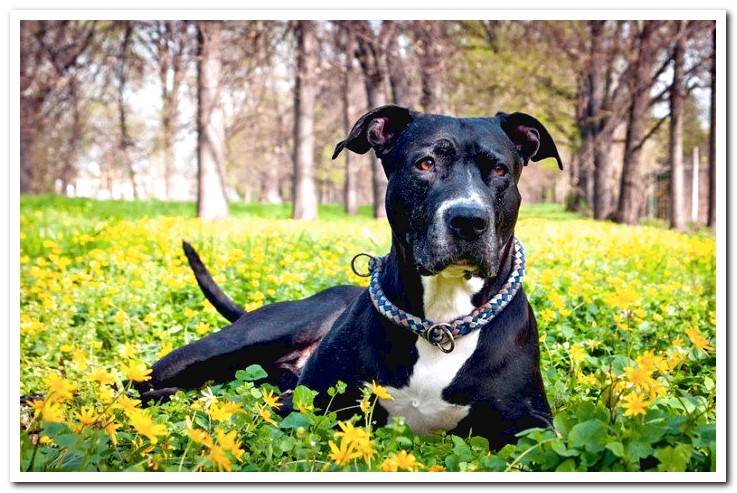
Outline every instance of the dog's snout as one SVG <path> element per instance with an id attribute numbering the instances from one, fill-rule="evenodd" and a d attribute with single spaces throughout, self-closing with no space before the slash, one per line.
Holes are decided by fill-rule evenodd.
<path id="1" fill-rule="evenodd" d="M 449 229 L 453 235 L 461 239 L 470 241 L 478 239 L 487 229 L 489 224 L 488 213 L 482 206 L 462 205 L 458 205 L 448 210 L 446 217 L 447 224 Z"/>

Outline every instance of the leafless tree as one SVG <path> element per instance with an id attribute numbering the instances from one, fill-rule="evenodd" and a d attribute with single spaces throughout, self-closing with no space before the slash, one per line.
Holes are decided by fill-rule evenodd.
<path id="1" fill-rule="evenodd" d="M 222 21 L 198 21 L 196 25 L 197 29 L 197 91 L 198 97 L 197 124 L 198 144 L 197 148 L 198 164 L 198 183 L 197 206 L 198 216 L 206 220 L 221 219 L 228 216 L 228 204 L 226 195 L 224 174 L 226 156 L 225 137 L 225 123 L 222 105 L 222 78 L 221 69 L 222 45 L 221 47 Z"/>
<path id="2" fill-rule="evenodd" d="M 296 219 L 316 219 L 318 214 L 318 201 L 315 184 L 314 169 L 314 150 L 315 146 L 314 131 L 314 112 L 316 93 L 316 74 L 318 46 L 315 21 L 297 21 L 295 28 L 297 41 L 296 54 L 297 60 L 295 77 L 294 100 L 294 184 L 292 217 Z"/>
<path id="3" fill-rule="evenodd" d="M 443 113 L 446 109 L 445 100 L 447 96 L 444 90 L 443 78 L 445 73 L 446 63 L 449 54 L 447 36 L 448 23 L 434 20 L 418 20 L 412 22 L 412 30 L 416 41 L 422 92 L 420 104 L 425 112 L 436 113 Z"/>
<path id="4" fill-rule="evenodd" d="M 668 64 L 669 57 L 663 49 L 669 33 L 660 32 L 665 24 L 661 21 L 641 21 L 630 26 L 633 31 L 634 47 L 626 82 L 629 93 L 629 103 L 623 162 L 619 191 L 618 205 L 615 215 L 616 221 L 633 225 L 639 218 L 645 202 L 644 176 L 642 169 L 642 153 L 645 143 L 653 133 L 647 129 L 651 114 L 652 88 Z M 665 54 L 665 61 L 659 59 Z"/>
<path id="5" fill-rule="evenodd" d="M 386 51 L 396 26 L 393 22 L 382 21 L 377 33 L 368 21 L 347 21 L 349 26 L 356 40 L 356 56 L 362 69 L 367 98 L 368 107 L 373 108 L 385 105 L 387 101 L 387 80 Z M 386 217 L 385 202 L 385 195 L 388 182 L 380 161 L 372 154 L 372 175 L 374 218 Z"/>
<path id="6" fill-rule="evenodd" d="M 708 159 L 709 173 L 709 194 L 708 217 L 708 224 L 712 229 L 716 229 L 716 79 L 717 75 L 716 70 L 717 59 L 716 56 L 716 24 L 714 23 L 711 28 L 712 48 L 710 56 L 710 112 L 709 135 L 709 155 Z"/>
<path id="7" fill-rule="evenodd" d="M 671 188 L 670 227 L 676 229 L 684 229 L 686 224 L 686 214 L 684 202 L 685 197 L 684 190 L 683 139 L 683 109 L 686 92 L 684 70 L 686 47 L 686 37 L 687 21 L 676 21 L 675 41 L 673 51 L 673 78 L 670 90 L 670 123 L 669 158 L 671 165 Z"/>
<path id="8" fill-rule="evenodd" d="M 184 60 L 187 40 L 186 35 L 186 23 L 182 21 L 164 20 L 146 22 L 142 27 L 144 42 L 144 46 L 148 49 L 151 59 L 156 65 L 160 87 L 162 104 L 161 111 L 161 123 L 160 148 L 163 154 L 165 194 L 167 198 L 171 197 L 172 191 L 172 179 L 175 168 L 175 144 L 177 139 L 178 125 L 178 107 L 181 89 L 185 73 Z"/>
<path id="9" fill-rule="evenodd" d="M 59 115 L 49 107 L 52 100 L 63 94 L 72 94 L 68 99 L 78 104 L 78 87 L 73 81 L 83 64 L 84 57 L 95 39 L 96 21 L 21 21 L 20 62 L 20 193 L 36 193 L 50 190 L 53 177 L 44 176 L 44 164 L 36 145 L 48 126 L 53 124 L 54 117 Z M 69 162 L 63 173 L 67 178 L 72 173 Z M 75 132 L 79 132 L 81 119 L 77 118 Z"/>

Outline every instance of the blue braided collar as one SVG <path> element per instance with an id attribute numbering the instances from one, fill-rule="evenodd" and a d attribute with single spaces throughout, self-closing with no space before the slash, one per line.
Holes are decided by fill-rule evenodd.
<path id="1" fill-rule="evenodd" d="M 525 271 L 525 259 L 523 245 L 514 237 L 514 257 L 512 270 L 507 280 L 498 293 L 483 305 L 476 308 L 472 313 L 448 323 L 438 323 L 417 317 L 398 308 L 388 300 L 380 286 L 379 277 L 384 266 L 385 258 L 370 257 L 369 262 L 370 279 L 369 290 L 370 296 L 374 306 L 387 319 L 426 339 L 444 352 L 451 352 L 455 346 L 454 339 L 467 334 L 487 324 L 507 306 L 519 290 Z"/>

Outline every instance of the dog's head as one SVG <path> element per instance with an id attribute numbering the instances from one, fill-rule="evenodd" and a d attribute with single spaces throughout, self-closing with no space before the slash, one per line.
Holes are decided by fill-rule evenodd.
<path id="1" fill-rule="evenodd" d="M 373 148 L 389 180 L 386 197 L 386 211 L 395 239 L 411 256 L 420 275 L 433 275 L 450 268 L 484 277 L 494 277 L 499 267 L 501 249 L 512 236 L 521 200 L 517 185 L 523 168 L 529 160 L 536 161 L 546 158 L 555 158 L 561 170 L 562 166 L 556 146 L 545 127 L 535 117 L 522 113 L 500 113 L 488 118 L 461 118 L 419 113 L 403 107 L 389 105 L 372 110 L 359 119 L 345 140 L 337 144 L 333 159 L 345 148 L 362 155 Z"/>

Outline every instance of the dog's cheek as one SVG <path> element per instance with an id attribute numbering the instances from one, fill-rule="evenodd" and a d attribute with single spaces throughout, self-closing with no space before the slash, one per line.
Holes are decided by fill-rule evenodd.
<path id="1" fill-rule="evenodd" d="M 495 214 L 498 220 L 496 222 L 497 226 L 496 230 L 498 239 L 510 238 L 514 231 L 514 226 L 517 221 L 518 213 L 521 202 L 521 196 L 518 190 L 515 186 L 509 186 L 503 193 L 499 195 L 496 205 Z"/>

